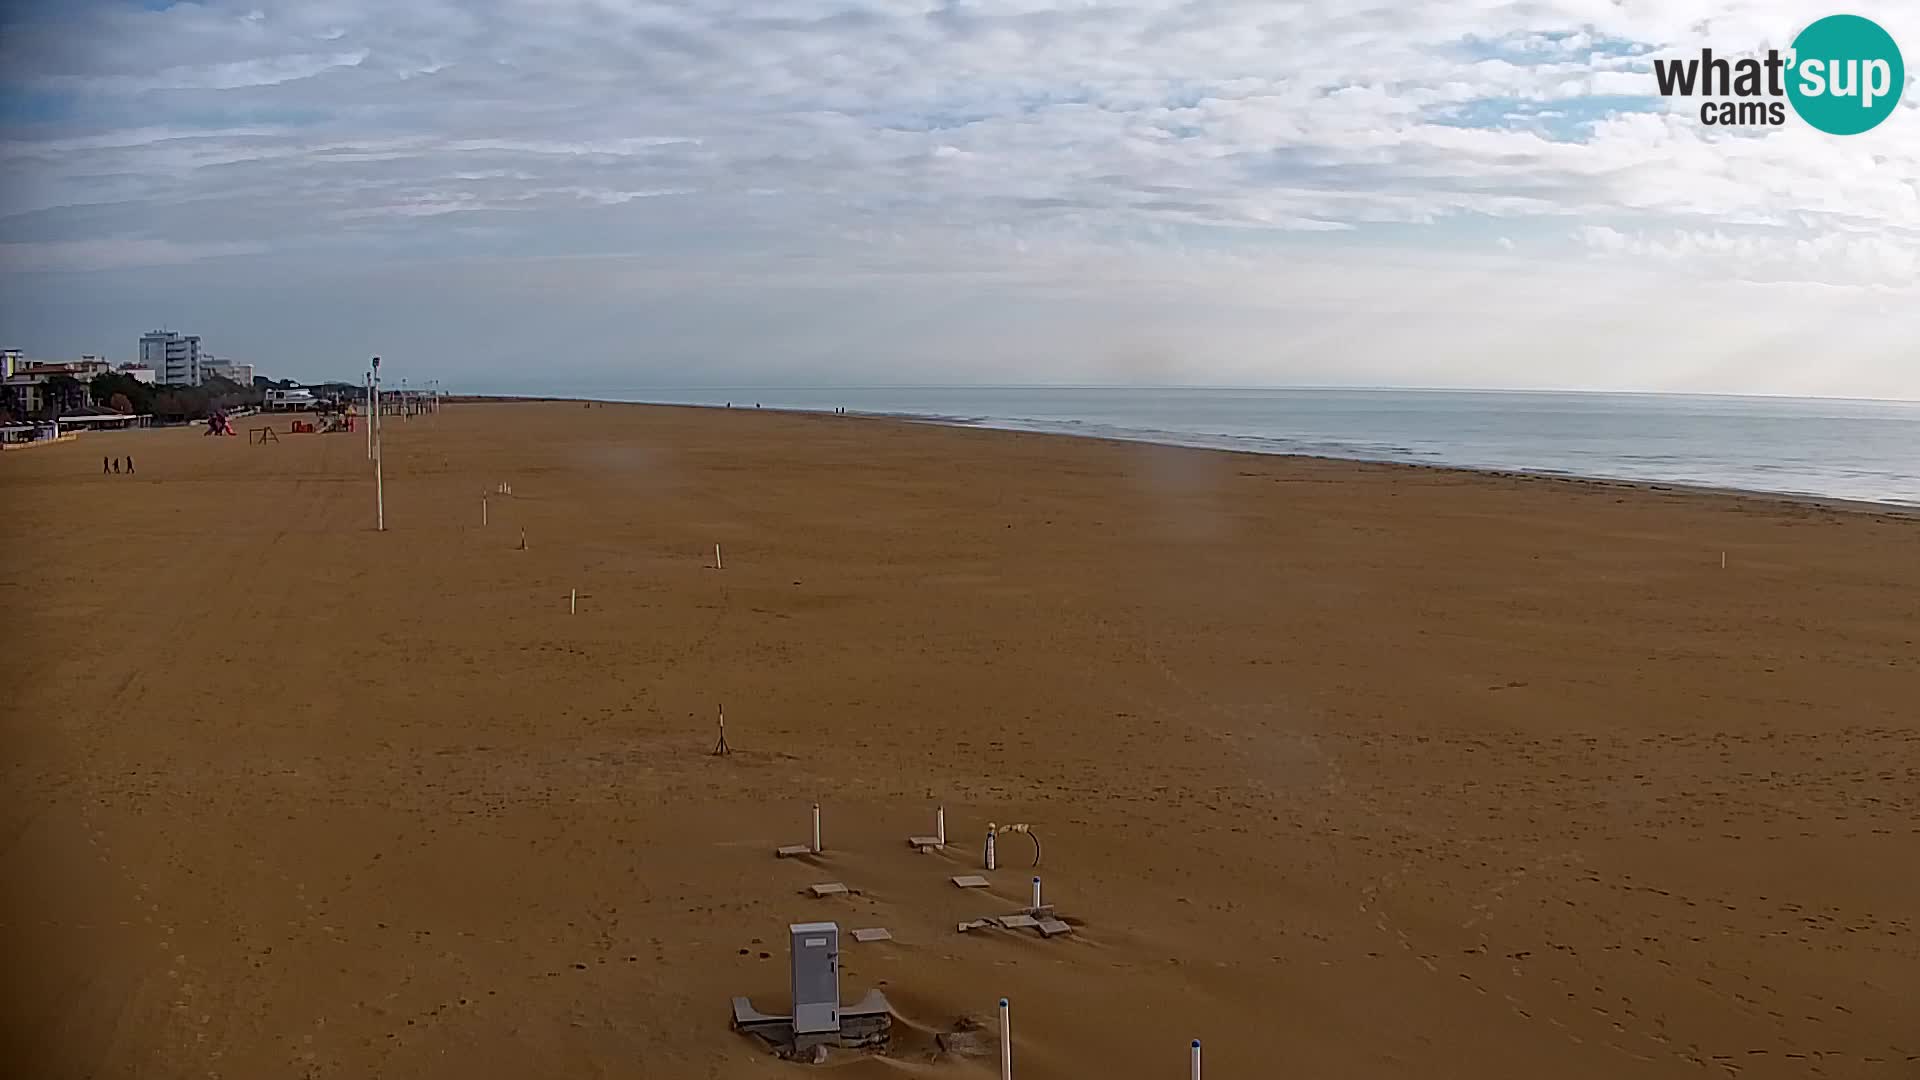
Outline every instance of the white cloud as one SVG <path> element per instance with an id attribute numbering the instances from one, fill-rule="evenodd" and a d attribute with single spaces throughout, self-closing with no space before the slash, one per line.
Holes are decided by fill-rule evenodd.
<path id="1" fill-rule="evenodd" d="M 917 238 L 890 273 L 976 275 L 982 235 L 1012 275 L 1037 286 L 1036 254 L 1059 246 L 1190 266 L 1195 251 L 1273 246 L 1294 262 L 1359 245 L 1391 276 L 1389 251 L 1501 253 L 1493 269 L 1444 261 L 1426 272 L 1503 287 L 1571 254 L 1707 277 L 1899 288 L 1920 241 L 1920 92 L 1877 132 L 1841 140 L 1798 126 L 1733 136 L 1701 125 L 1689 106 L 1653 102 L 1647 56 L 1776 47 L 1830 6 L 1822 0 L 1441 0 L 1362 6 L 1331 0 L 805 0 L 773 6 L 726 0 L 474 0 L 195 3 L 149 11 L 119 2 L 25 4 L 0 40 L 0 90 L 49 112 L 8 126 L 0 156 L 15 179 L 0 190 L 0 241 L 24 260 L 99 267 L 245 251 L 271 269 L 320 273 L 364 256 L 491 260 L 508 277 L 519 259 L 616 253 L 764 269 L 768 253 L 843 251 L 853 266 L 812 265 L 813 280 L 857 280 L 869 230 Z M 1920 57 L 1920 9 L 1872 12 Z"/>
<path id="2" fill-rule="evenodd" d="M 15 273 L 58 271 L 88 271 L 181 265 L 224 256 L 255 254 L 265 250 L 261 245 L 225 242 L 196 244 L 141 237 L 113 237 L 109 238 L 42 242 L 0 243 L 0 271 Z"/>

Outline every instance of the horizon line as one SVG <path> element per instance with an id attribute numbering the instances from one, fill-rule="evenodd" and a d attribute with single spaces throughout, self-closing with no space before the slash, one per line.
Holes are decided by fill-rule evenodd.
<path id="1" fill-rule="evenodd" d="M 1875 397 L 1854 395 L 1753 392 L 1609 389 L 1570 387 L 1478 387 L 1395 385 L 1308 384 L 1060 383 L 837 383 L 783 382 L 776 383 L 658 384 L 616 388 L 624 392 L 664 391 L 682 392 L 736 390 L 766 391 L 787 390 L 827 391 L 832 390 L 1165 390 L 1326 392 L 1383 392 L 1489 394 L 1544 394 L 1849 402 L 1883 404 L 1920 404 L 1920 397 Z M 507 393 L 503 391 L 461 391 L 449 393 Z M 595 388 L 576 386 L 567 388 L 589 391 Z"/>

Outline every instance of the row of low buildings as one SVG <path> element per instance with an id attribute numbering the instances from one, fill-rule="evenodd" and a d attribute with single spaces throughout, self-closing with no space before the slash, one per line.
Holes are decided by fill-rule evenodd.
<path id="1" fill-rule="evenodd" d="M 28 360 L 19 349 L 0 350 L 0 409 L 17 419 L 101 410 L 107 403 L 90 401 L 89 382 L 102 374 L 120 374 L 142 383 L 159 386 L 200 386 L 217 375 L 247 388 L 254 384 L 254 366 L 218 358 L 202 350 L 199 336 L 155 330 L 139 338 L 139 361 L 115 366 L 102 357 L 87 354 L 77 361 L 48 363 Z"/>
<path id="2" fill-rule="evenodd" d="M 18 350 L 9 349 L 0 352 L 0 406 L 19 416 L 37 415 L 57 404 L 63 411 L 85 407 L 85 385 L 96 376 L 114 371 L 113 366 L 102 358 L 90 355 L 73 362 L 43 363 L 26 360 Z M 63 394 L 68 399 L 56 401 Z"/>

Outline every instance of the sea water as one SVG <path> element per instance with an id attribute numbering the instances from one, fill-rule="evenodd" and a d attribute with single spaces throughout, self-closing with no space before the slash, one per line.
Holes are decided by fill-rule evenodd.
<path id="1" fill-rule="evenodd" d="M 1062 433 L 1234 450 L 1666 483 L 1920 506 L 1920 402 L 1598 393 L 1416 390 L 995 387 L 717 388 L 633 389 L 608 396 L 631 401 L 831 411 L 896 415 L 1014 430 Z"/>

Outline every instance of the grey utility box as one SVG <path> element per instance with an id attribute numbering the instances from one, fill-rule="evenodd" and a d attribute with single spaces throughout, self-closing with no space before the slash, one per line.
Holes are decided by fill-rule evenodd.
<path id="1" fill-rule="evenodd" d="M 835 922 L 790 924 L 790 948 L 792 987 L 793 1029 L 796 1035 L 827 1033 L 838 1034 L 840 1025 L 839 956 L 840 930 Z"/>

